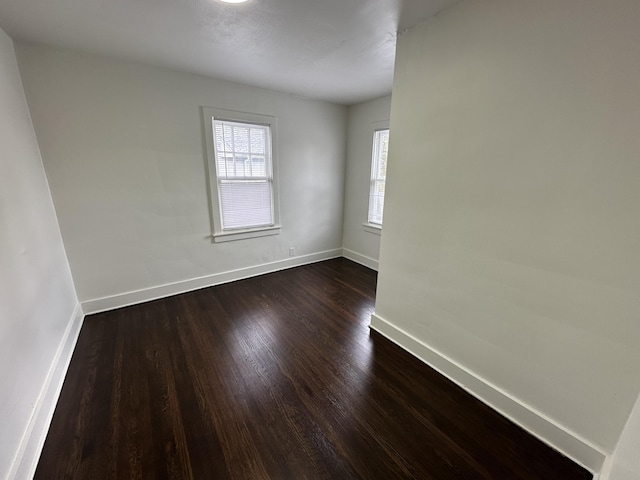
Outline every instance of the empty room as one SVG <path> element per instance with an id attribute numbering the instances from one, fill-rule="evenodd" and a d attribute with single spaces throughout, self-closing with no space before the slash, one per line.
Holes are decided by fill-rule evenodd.
<path id="1" fill-rule="evenodd" d="M 93 1 L 0 0 L 0 479 L 353 479 L 640 480 L 640 3 L 634 0 L 169 0 Z"/>

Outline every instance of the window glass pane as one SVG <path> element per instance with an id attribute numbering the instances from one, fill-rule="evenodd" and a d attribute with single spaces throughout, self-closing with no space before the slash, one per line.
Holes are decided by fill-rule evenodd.
<path id="1" fill-rule="evenodd" d="M 265 154 L 266 150 L 266 133 L 265 128 L 252 128 L 250 131 L 250 144 L 252 153 Z"/>
<path id="2" fill-rule="evenodd" d="M 373 143 L 372 160 L 371 180 L 368 217 L 368 222 L 373 224 L 382 225 L 384 202 L 385 184 L 388 155 L 389 132 L 388 128 L 383 130 L 379 130 L 374 133 Z"/>
<path id="3" fill-rule="evenodd" d="M 248 153 L 249 149 L 249 128 L 235 125 L 233 128 L 234 142 L 234 151 L 237 152 Z"/>
<path id="4" fill-rule="evenodd" d="M 247 155 L 239 155 L 235 154 L 234 157 L 234 166 L 233 175 L 228 175 L 228 178 L 239 177 L 244 177 L 248 175 L 247 168 Z"/>
<path id="5" fill-rule="evenodd" d="M 251 157 L 252 175 L 258 177 L 263 177 L 267 176 L 266 167 L 266 163 L 264 155 L 254 155 Z"/>
<path id="6" fill-rule="evenodd" d="M 376 132 L 377 137 L 376 142 L 378 146 L 378 157 L 376 177 L 380 179 L 386 179 L 386 174 L 387 162 L 388 150 L 389 130 L 384 130 Z"/>
<path id="7" fill-rule="evenodd" d="M 224 138 L 225 138 L 223 124 L 219 122 L 213 121 L 214 133 L 215 140 L 216 162 L 217 174 L 220 176 L 227 176 L 227 163 L 229 160 L 227 153 L 226 153 L 228 149 L 225 147 L 225 143 Z"/>
<path id="8" fill-rule="evenodd" d="M 221 122 L 214 122 L 216 135 L 216 147 L 218 151 L 225 152 L 229 152 L 233 151 L 233 143 L 232 128 L 228 125 Z"/>
<path id="9" fill-rule="evenodd" d="M 220 152 L 224 152 L 226 150 L 225 148 L 223 131 L 223 127 L 222 123 L 213 121 L 214 128 L 215 144 L 216 151 Z"/>
<path id="10" fill-rule="evenodd" d="M 370 201 L 371 208 L 370 209 L 370 223 L 382 224 L 384 203 L 384 189 L 385 185 L 384 180 L 378 180 L 374 182 L 371 196 Z"/>

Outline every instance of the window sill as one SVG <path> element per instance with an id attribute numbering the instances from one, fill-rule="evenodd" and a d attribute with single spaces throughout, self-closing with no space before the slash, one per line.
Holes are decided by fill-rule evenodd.
<path id="1" fill-rule="evenodd" d="M 223 232 L 218 232 L 213 235 L 213 239 L 214 243 L 219 243 L 266 236 L 279 235 L 281 228 L 280 224 L 275 226 L 265 227 L 252 229 L 234 230 Z"/>
<path id="2" fill-rule="evenodd" d="M 368 232 L 373 234 L 380 235 L 381 235 L 382 227 L 374 224 L 368 223 L 364 223 L 363 225 L 363 229 Z"/>

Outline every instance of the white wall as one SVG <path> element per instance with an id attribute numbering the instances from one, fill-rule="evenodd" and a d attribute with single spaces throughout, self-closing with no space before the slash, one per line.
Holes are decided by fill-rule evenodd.
<path id="1" fill-rule="evenodd" d="M 0 479 L 22 471 L 21 462 L 31 463 L 37 456 L 42 436 L 46 431 L 49 416 L 65 367 L 57 368 L 59 363 L 68 360 L 70 346 L 63 351 L 67 340 L 78 332 L 71 332 L 71 326 L 79 327 L 76 297 L 41 159 L 25 98 L 11 39 L 0 29 L 0 386 Z M 35 440 L 29 443 L 31 433 Z"/>
<path id="2" fill-rule="evenodd" d="M 636 402 L 626 426 L 619 441 L 612 459 L 611 466 L 611 470 L 608 476 L 601 479 L 604 480 L 638 480 L 640 477 L 640 395 Z"/>
<path id="3" fill-rule="evenodd" d="M 108 308 L 133 299 L 137 301 L 243 275 L 257 265 L 287 260 L 289 247 L 295 246 L 298 257 L 328 251 L 334 255 L 342 247 L 342 221 L 346 135 L 346 107 L 298 98 L 293 96 L 174 71 L 34 45 L 19 45 L 17 49 L 23 80 L 78 294 L 83 301 L 115 296 L 113 302 L 87 302 L 90 310 L 98 305 Z M 207 187 L 201 106 L 215 107 L 277 116 L 278 126 L 278 163 L 282 230 L 280 235 L 225 243 L 213 244 Z M 233 272 L 223 278 L 215 274 Z"/>
<path id="4" fill-rule="evenodd" d="M 390 157 L 374 326 L 386 326 L 391 337 L 409 339 L 450 367 L 450 374 L 462 383 L 474 378 L 480 381 L 466 385 L 472 390 L 487 387 L 487 393 L 515 406 L 517 419 L 551 442 L 568 432 L 571 438 L 562 448 L 571 449 L 571 439 L 611 453 L 640 390 L 640 254 L 640 96 L 637 89 L 640 84 L 640 3 L 626 0 L 544 0 L 533 2 L 522 0 L 468 1 L 461 3 L 399 37 L 391 115 Z M 596 469 L 597 454 L 590 459 L 578 458 Z"/>
<path id="5" fill-rule="evenodd" d="M 368 218 L 368 206 L 371 169 L 373 132 L 376 126 L 380 129 L 379 122 L 389 121 L 391 100 L 391 96 L 387 96 L 349 107 L 348 114 L 348 125 L 347 158 L 344 203 L 343 246 L 345 250 L 345 256 L 376 269 L 378 264 L 380 241 L 380 235 L 362 227 Z"/>

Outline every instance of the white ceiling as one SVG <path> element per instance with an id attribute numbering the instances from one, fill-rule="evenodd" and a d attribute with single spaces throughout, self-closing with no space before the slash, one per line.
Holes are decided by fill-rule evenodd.
<path id="1" fill-rule="evenodd" d="M 214 0 L 0 0 L 0 27 L 14 39 L 38 42 L 162 66 L 344 104 L 352 104 L 391 93 L 396 32 L 417 24 L 459 0 L 249 0 L 247 4 L 231 5 Z"/>

